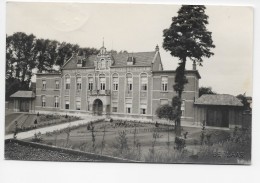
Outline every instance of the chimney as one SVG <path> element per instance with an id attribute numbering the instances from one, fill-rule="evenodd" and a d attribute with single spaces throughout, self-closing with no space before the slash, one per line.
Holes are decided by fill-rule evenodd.
<path id="1" fill-rule="evenodd" d="M 157 43 L 155 50 L 157 52 L 159 52 L 159 47 Z"/>
<path id="2" fill-rule="evenodd" d="M 193 70 L 196 70 L 196 63 L 197 62 L 193 61 Z"/>

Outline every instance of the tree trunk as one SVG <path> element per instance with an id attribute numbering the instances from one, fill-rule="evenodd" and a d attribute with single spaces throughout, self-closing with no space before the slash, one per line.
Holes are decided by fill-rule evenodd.
<path id="1" fill-rule="evenodd" d="M 180 115 L 179 114 L 176 120 L 176 126 L 175 128 L 176 132 L 176 136 L 180 137 L 181 135 L 181 112 L 182 96 L 182 92 L 183 94 L 184 87 L 185 83 L 183 82 L 184 80 L 179 83 L 179 84 L 183 86 L 180 88 L 183 88 L 183 89 L 181 89 L 176 93 L 178 93 L 178 97 L 181 102 L 178 105 L 177 110 Z M 179 73 L 177 74 L 180 74 L 180 78 L 184 79 L 185 74 L 186 58 L 184 58 L 181 63 L 179 67 L 181 68 Z"/>

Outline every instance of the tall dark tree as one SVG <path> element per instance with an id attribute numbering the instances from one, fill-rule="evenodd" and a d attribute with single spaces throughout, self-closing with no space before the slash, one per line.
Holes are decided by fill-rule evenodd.
<path id="1" fill-rule="evenodd" d="M 211 87 L 200 87 L 199 90 L 199 97 L 205 94 L 214 94 L 212 95 L 216 94 L 217 94 L 217 93 L 213 91 Z"/>
<path id="2" fill-rule="evenodd" d="M 69 43 L 63 42 L 59 44 L 58 49 L 58 54 L 57 59 L 55 64 L 60 67 L 62 67 L 65 62 L 71 57 L 73 53 L 78 53 L 79 49 L 79 47 L 80 46 L 71 44 Z"/>
<path id="3" fill-rule="evenodd" d="M 32 34 L 28 35 L 24 33 L 20 32 L 18 32 L 6 37 L 6 87 L 6 98 L 8 99 L 9 95 L 18 90 L 28 90 L 32 75 L 32 69 L 34 69 L 36 64 L 35 63 L 36 54 L 35 51 L 35 36 Z"/>
<path id="4" fill-rule="evenodd" d="M 58 54 L 57 52 L 58 50 L 58 42 L 47 39 L 37 39 L 36 42 L 35 50 L 37 53 L 36 61 L 37 65 L 36 66 L 38 70 L 38 72 L 47 71 L 52 69 L 54 64 L 55 64 Z"/>
<path id="5" fill-rule="evenodd" d="M 181 108 L 182 94 L 184 89 L 184 85 L 188 82 L 185 73 L 186 61 L 188 59 L 201 66 L 202 66 L 203 58 L 205 57 L 210 58 L 213 54 L 210 49 L 215 47 L 213 43 L 211 33 L 205 28 L 208 23 L 208 17 L 205 13 L 206 7 L 201 5 L 183 5 L 178 12 L 178 16 L 172 18 L 172 22 L 169 28 L 164 30 L 163 35 L 164 36 L 163 47 L 166 51 L 170 51 L 170 54 L 175 57 L 179 58 L 179 65 L 176 70 L 175 85 L 173 86 L 178 95 L 178 100 L 179 100 L 177 109 L 178 113 L 176 124 L 176 135 L 179 136 L 181 135 Z"/>

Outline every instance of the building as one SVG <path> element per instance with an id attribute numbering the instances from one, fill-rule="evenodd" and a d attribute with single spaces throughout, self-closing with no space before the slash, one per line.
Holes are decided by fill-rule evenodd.
<path id="1" fill-rule="evenodd" d="M 247 125 L 243 125 L 243 105 L 238 98 L 235 97 L 231 95 L 226 94 L 222 94 L 214 95 L 204 94 L 206 95 L 203 95 L 195 101 L 195 121 L 205 121 L 207 126 L 222 127 L 228 128 L 232 128 L 236 126 L 245 126 Z"/>
<path id="2" fill-rule="evenodd" d="M 13 105 L 12 107 L 15 112 L 34 112 L 35 110 L 34 106 L 35 107 L 34 103 L 35 99 L 35 93 L 32 91 L 18 91 L 10 96 L 13 100 Z"/>
<path id="3" fill-rule="evenodd" d="M 156 119 L 155 111 L 159 106 L 167 103 L 171 103 L 172 98 L 177 93 L 173 90 L 175 71 L 164 70 L 163 68 L 158 45 L 155 50 L 150 52 L 124 53 L 114 53 L 108 52 L 104 46 L 102 46 L 98 55 L 92 55 L 88 57 L 81 55 L 74 54 L 63 66 L 60 73 L 38 73 L 36 79 L 36 92 L 35 111 L 53 111 L 69 113 L 77 113 L 108 116 L 114 118 Z M 186 121 L 190 122 L 194 122 L 194 100 L 198 98 L 199 81 L 200 75 L 194 66 L 193 70 L 186 70 L 188 82 L 185 86 L 182 107 L 183 114 L 182 118 Z"/>

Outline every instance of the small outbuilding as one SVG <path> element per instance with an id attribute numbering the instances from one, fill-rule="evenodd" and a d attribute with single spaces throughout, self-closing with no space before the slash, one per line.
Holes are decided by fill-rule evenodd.
<path id="1" fill-rule="evenodd" d="M 16 112 L 33 112 L 34 110 L 34 105 L 35 93 L 32 91 L 18 91 L 10 96 L 13 100 L 13 110 Z"/>
<path id="2" fill-rule="evenodd" d="M 195 108 L 195 120 L 198 122 L 205 122 L 206 127 L 207 126 L 218 127 L 233 128 L 236 126 L 241 127 L 243 121 L 242 117 L 243 113 L 243 105 L 240 101 L 239 99 L 234 96 L 227 94 L 220 94 L 214 95 L 206 94 L 204 95 L 203 95 L 194 102 Z"/>

